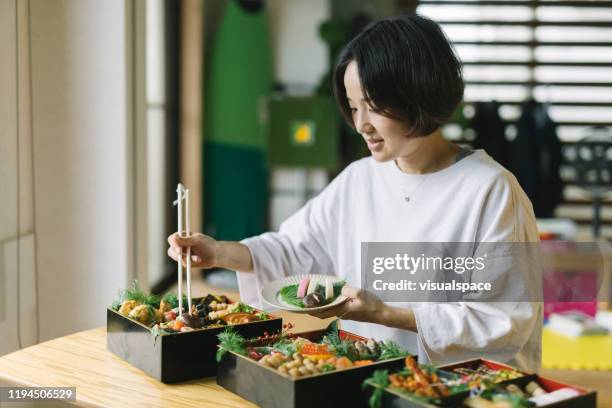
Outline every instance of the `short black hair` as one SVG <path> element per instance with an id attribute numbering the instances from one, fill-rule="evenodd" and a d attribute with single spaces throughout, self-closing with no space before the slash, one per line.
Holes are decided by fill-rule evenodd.
<path id="1" fill-rule="evenodd" d="M 351 61 L 356 61 L 364 96 L 375 111 L 389 117 L 404 121 L 410 126 L 412 136 L 422 136 L 430 134 L 447 122 L 463 98 L 464 84 L 462 73 L 462 65 L 451 44 L 438 24 L 428 18 L 415 14 L 382 19 L 368 25 L 344 47 L 339 56 L 334 72 L 333 80 L 334 94 L 344 116 L 350 125 L 354 126 L 344 84 L 345 71 Z"/>

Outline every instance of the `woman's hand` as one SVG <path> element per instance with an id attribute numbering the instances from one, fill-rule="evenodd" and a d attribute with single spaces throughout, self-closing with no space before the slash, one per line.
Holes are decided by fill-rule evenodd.
<path id="1" fill-rule="evenodd" d="M 182 260 L 184 265 L 186 264 L 187 248 L 191 247 L 191 266 L 195 268 L 201 268 L 208 269 L 218 266 L 219 242 L 209 236 L 199 233 L 195 233 L 187 237 L 181 237 L 177 232 L 168 237 L 169 247 L 167 251 L 168 255 L 177 262 L 182 253 Z"/>
<path id="2" fill-rule="evenodd" d="M 351 320 L 379 324 L 391 327 L 415 331 L 417 331 L 416 320 L 413 310 L 389 306 L 372 293 L 361 289 L 345 285 L 342 290 L 342 295 L 348 298 L 347 301 L 335 307 L 319 312 L 309 313 L 313 316 L 323 319 L 336 316 L 341 319 Z"/>
<path id="3" fill-rule="evenodd" d="M 341 294 L 349 299 L 338 306 L 318 312 L 310 314 L 323 319 L 331 317 L 337 316 L 343 319 L 360 321 L 365 322 L 375 322 L 381 313 L 385 311 L 387 305 L 372 293 L 351 286 L 345 285 L 342 289 Z"/>

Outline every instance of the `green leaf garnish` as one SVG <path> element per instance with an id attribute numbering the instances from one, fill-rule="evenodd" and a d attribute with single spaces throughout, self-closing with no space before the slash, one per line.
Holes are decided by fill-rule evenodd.
<path id="1" fill-rule="evenodd" d="M 225 354 L 229 351 L 242 355 L 246 355 L 246 349 L 245 347 L 246 339 L 242 336 L 236 332 L 234 330 L 233 326 L 229 326 L 222 332 L 217 336 L 219 340 L 219 347 L 216 354 L 216 358 L 217 362 L 220 362 Z"/>
<path id="2" fill-rule="evenodd" d="M 381 353 L 378 359 L 379 361 L 384 360 L 399 358 L 405 357 L 409 355 L 410 353 L 399 346 L 394 342 L 390 340 L 381 342 L 380 341 Z"/>
<path id="3" fill-rule="evenodd" d="M 374 390 L 369 400 L 369 404 L 370 408 L 380 408 L 382 404 L 382 399 L 384 391 L 389 385 L 388 370 L 376 370 L 371 377 L 365 380 L 362 384 L 362 389 L 365 389 L 369 386 L 373 386 Z"/>

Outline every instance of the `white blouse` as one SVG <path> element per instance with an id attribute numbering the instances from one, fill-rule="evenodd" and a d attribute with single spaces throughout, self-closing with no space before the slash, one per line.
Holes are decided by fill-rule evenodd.
<path id="1" fill-rule="evenodd" d="M 261 290 L 267 282 L 293 274 L 326 274 L 340 276 L 351 286 L 361 287 L 361 242 L 538 242 L 538 235 L 532 206 L 514 176 L 481 150 L 477 151 L 439 172 L 420 175 L 403 173 L 393 162 L 380 163 L 369 157 L 353 162 L 319 194 L 282 224 L 279 231 L 267 233 L 242 241 L 250 249 L 255 273 L 238 272 L 238 278 L 241 297 L 247 303 L 263 308 L 260 296 Z M 418 354 L 420 362 L 438 364 L 472 358 L 483 357 L 513 364 L 530 371 L 538 371 L 541 358 L 542 304 L 525 302 L 484 303 L 479 302 L 437 303 L 396 303 L 392 306 L 414 308 L 418 332 L 353 321 L 342 321 L 343 329 L 380 340 L 390 339 Z"/>

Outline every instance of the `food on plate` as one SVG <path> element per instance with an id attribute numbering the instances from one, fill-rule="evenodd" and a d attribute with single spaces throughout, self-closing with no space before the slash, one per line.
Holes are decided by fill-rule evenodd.
<path id="1" fill-rule="evenodd" d="M 309 308 L 318 307 L 324 305 L 326 299 L 319 293 L 314 292 L 312 293 L 307 295 L 303 300 L 304 307 Z"/>
<path id="2" fill-rule="evenodd" d="M 298 284 L 294 284 L 283 287 L 279 292 L 280 299 L 288 305 L 304 308 L 310 308 L 324 306 L 334 301 L 340 294 L 345 282 L 343 281 L 333 283 L 332 278 L 327 278 L 323 281 L 307 276 L 300 280 Z"/>
<path id="3" fill-rule="evenodd" d="M 308 291 L 309 285 L 311 281 L 310 277 L 305 277 L 300 281 L 298 285 L 297 296 L 300 298 L 304 298 L 306 295 Z"/>

